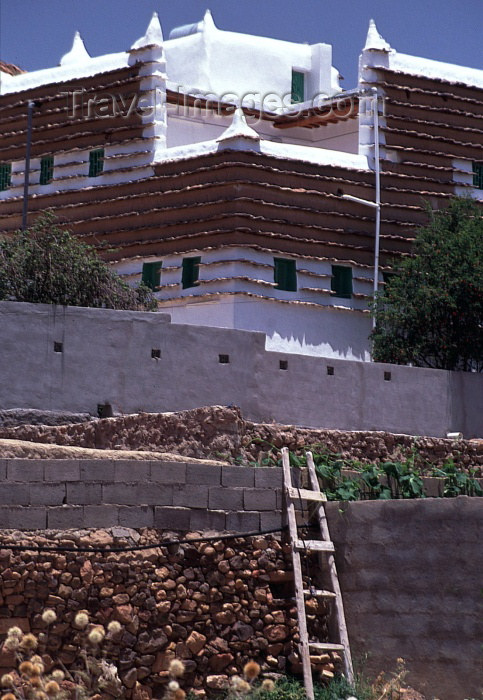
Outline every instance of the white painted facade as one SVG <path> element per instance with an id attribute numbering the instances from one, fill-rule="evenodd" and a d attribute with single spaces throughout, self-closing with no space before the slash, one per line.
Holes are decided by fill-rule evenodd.
<path id="1" fill-rule="evenodd" d="M 291 114 L 342 96 L 337 69 L 332 66 L 332 50 L 329 44 L 304 45 L 219 30 L 208 11 L 201 22 L 175 30 L 166 41 L 155 13 L 145 35 L 134 43 L 129 51 L 91 59 L 77 34 L 71 51 L 62 58 L 59 67 L 13 76 L 0 73 L 0 94 L 13 94 L 41 85 L 69 81 L 144 62 L 140 101 L 134 108 L 142 107 L 143 139 L 105 147 L 104 171 L 98 177 L 88 178 L 89 148 L 54 154 L 54 179 L 47 185 L 39 185 L 40 159 L 31 161 L 30 196 L 37 196 L 67 190 L 130 182 L 154 175 L 154 164 L 188 160 L 226 149 L 263 153 L 279 159 L 342 167 L 347 170 L 370 171 L 374 169 L 374 145 L 377 137 L 383 158 L 396 158 L 385 147 L 383 135 L 374 133 L 373 96 L 366 92 L 375 67 L 384 66 L 418 75 L 429 75 L 483 87 L 483 72 L 399 54 L 387 44 L 372 22 L 360 60 L 360 82 L 356 94 L 359 101 L 359 117 L 326 124 L 317 128 L 275 128 L 269 117 Z M 373 269 L 352 263 L 353 294 L 350 299 L 337 298 L 330 292 L 334 260 L 283 256 L 296 262 L 297 291 L 279 291 L 274 281 L 274 257 L 282 257 L 271 251 L 247 247 L 220 247 L 215 250 L 194 249 L 188 254 L 163 256 L 160 289 L 156 293 L 161 308 L 171 314 L 174 322 L 262 331 L 267 335 L 267 349 L 356 360 L 370 360 L 369 336 L 371 325 L 368 307 L 373 283 Z M 191 256 L 201 256 L 198 285 L 183 290 L 181 283 L 182 258 Z M 118 272 L 134 284 L 140 281 L 144 263 L 156 262 L 157 258 L 133 258 L 117 265 Z M 12 163 L 12 186 L 0 193 L 0 201 L 23 195 L 24 162 Z M 304 103 L 291 103 L 292 71 L 304 75 Z M 244 107 L 248 115 L 237 109 L 234 118 L 203 107 L 206 98 L 212 103 Z M 468 185 L 471 176 L 466 162 L 462 162 L 460 183 Z M 180 96 L 176 104 L 167 100 L 167 92 Z M 197 99 L 199 104 L 189 105 L 186 96 Z M 381 102 L 380 127 L 385 125 Z"/>

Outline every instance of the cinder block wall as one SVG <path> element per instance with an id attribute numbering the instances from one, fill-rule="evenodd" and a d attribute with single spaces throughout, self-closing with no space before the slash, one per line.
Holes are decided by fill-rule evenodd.
<path id="1" fill-rule="evenodd" d="M 257 531 L 263 529 L 280 527 L 282 503 L 282 473 L 280 469 L 221 466 L 192 462 L 120 460 L 38 460 L 8 459 L 0 461 L 0 528 L 42 529 L 126 526 L 134 528 L 149 527 L 178 530 Z"/>
<path id="2" fill-rule="evenodd" d="M 445 436 L 448 431 L 461 431 L 467 437 L 483 435 L 483 375 L 435 370 L 265 351 L 265 335 L 261 333 L 171 323 L 166 314 L 0 302 L 0 408 L 34 408 L 97 413 L 98 404 L 110 403 L 115 411 L 120 413 L 174 411 L 210 405 L 239 405 L 246 418 L 251 420 L 347 430 L 382 430 L 413 435 Z"/>

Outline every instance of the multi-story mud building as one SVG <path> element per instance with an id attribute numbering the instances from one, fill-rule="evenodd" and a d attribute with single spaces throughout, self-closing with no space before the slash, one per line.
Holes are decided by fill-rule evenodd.
<path id="1" fill-rule="evenodd" d="M 78 34 L 58 67 L 22 74 L 3 64 L 0 92 L 0 232 L 11 232 L 21 226 L 27 142 L 32 143 L 28 180 L 28 222 L 48 207 L 79 237 L 91 244 L 133 284 L 143 279 L 156 290 L 160 307 L 170 313 L 174 322 L 264 331 L 269 349 L 353 359 L 369 359 L 371 319 L 368 309 L 375 285 L 382 285 L 392 260 L 409 252 L 416 228 L 426 220 L 425 201 L 442 208 L 453 194 L 483 195 L 483 71 L 405 55 L 393 50 L 371 22 L 359 65 L 359 81 L 356 89 L 342 91 L 328 44 L 304 45 L 219 30 L 208 11 L 200 23 L 174 29 L 165 41 L 156 14 L 145 35 L 124 52 L 91 58 Z M 30 108 L 33 127 L 27 128 Z"/>

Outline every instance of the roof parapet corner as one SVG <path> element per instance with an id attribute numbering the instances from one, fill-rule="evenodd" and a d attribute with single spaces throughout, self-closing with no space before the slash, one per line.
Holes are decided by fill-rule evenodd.
<path id="1" fill-rule="evenodd" d="M 218 30 L 214 22 L 212 14 L 210 9 L 206 9 L 203 19 L 201 24 L 202 24 L 201 30 L 203 31 L 207 31 Z"/>
<path id="2" fill-rule="evenodd" d="M 132 44 L 130 51 L 135 51 L 154 46 L 163 47 L 163 34 L 162 29 L 157 12 L 154 12 L 148 26 L 145 34 Z"/>
<path id="3" fill-rule="evenodd" d="M 60 61 L 59 65 L 62 66 L 68 65 L 81 64 L 91 59 L 91 57 L 87 51 L 83 40 L 79 32 L 77 30 L 74 36 L 72 47 L 69 52 L 63 55 Z"/>
<path id="4" fill-rule="evenodd" d="M 231 125 L 215 140 L 219 143 L 224 143 L 228 141 L 235 140 L 240 138 L 258 142 L 260 141 L 260 136 L 255 130 L 248 125 L 242 108 L 238 106 L 233 115 L 233 119 Z"/>
<path id="5" fill-rule="evenodd" d="M 363 50 L 368 52 L 368 50 L 389 52 L 392 48 L 388 42 L 383 38 L 377 29 L 374 19 L 370 19 L 365 45 Z"/>

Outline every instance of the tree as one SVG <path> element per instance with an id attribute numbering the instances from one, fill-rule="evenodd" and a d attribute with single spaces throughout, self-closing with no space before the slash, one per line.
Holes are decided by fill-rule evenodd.
<path id="1" fill-rule="evenodd" d="M 0 240 L 0 300 L 8 300 L 28 302 L 119 309 L 154 310 L 158 307 L 150 290 L 144 285 L 132 289 L 104 262 L 97 255 L 94 248 L 81 242 L 66 230 L 58 226 L 54 214 L 49 211 L 40 215 L 32 226 L 24 231 L 17 231 L 11 236 Z"/>
<path id="2" fill-rule="evenodd" d="M 371 336 L 373 344 L 373 357 L 375 361 L 403 364 L 411 363 L 417 366 L 452 370 L 483 371 L 483 267 L 482 262 L 483 221 L 481 209 L 472 199 L 453 198 L 446 209 L 433 211 L 428 208 L 429 224 L 418 231 L 414 247 L 414 255 L 405 258 L 395 266 L 395 274 L 390 277 L 383 291 L 379 293 L 372 309 L 377 324 Z"/>

